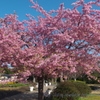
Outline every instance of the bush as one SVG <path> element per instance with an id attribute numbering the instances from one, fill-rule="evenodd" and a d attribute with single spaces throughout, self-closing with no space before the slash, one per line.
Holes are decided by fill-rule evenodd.
<path id="1" fill-rule="evenodd" d="M 79 92 L 79 95 L 82 96 L 86 96 L 91 93 L 91 88 L 85 83 L 81 81 L 77 81 L 73 82 L 73 83 Z"/>
<path id="2" fill-rule="evenodd" d="M 57 89 L 56 87 L 51 94 L 50 98 L 47 100 L 78 100 L 79 98 L 79 91 L 78 91 L 73 83 L 73 82 L 68 81 L 66 82 L 62 82 L 57 85 Z"/>

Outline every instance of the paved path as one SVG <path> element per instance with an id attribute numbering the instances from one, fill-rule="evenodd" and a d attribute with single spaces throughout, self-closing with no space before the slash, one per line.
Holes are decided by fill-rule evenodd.
<path id="1" fill-rule="evenodd" d="M 18 94 L 13 96 L 2 99 L 0 100 L 37 100 L 38 95 L 38 91 L 36 90 L 35 90 L 31 92 Z M 45 92 L 48 88 L 49 88 L 53 89 L 56 85 L 51 85 L 47 86 L 44 86 L 44 94 Z"/>

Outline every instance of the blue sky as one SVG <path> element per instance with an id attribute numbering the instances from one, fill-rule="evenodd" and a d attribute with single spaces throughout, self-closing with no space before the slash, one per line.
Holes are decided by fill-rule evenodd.
<path id="1" fill-rule="evenodd" d="M 35 11 L 37 10 L 31 9 L 33 8 L 29 7 L 33 5 L 28 1 L 30 0 L 1 0 L 0 3 L 0 17 L 3 18 L 5 17 L 5 14 L 13 14 L 15 11 L 16 13 L 19 17 L 17 18 L 21 21 L 27 19 L 25 15 L 28 14 L 30 14 L 36 17 L 37 16 L 41 14 Z M 70 5 L 76 1 L 78 0 L 35 0 L 33 1 L 37 1 L 39 5 L 43 7 L 44 9 L 48 11 L 52 10 L 56 10 L 62 2 L 63 4 L 64 2 L 65 8 L 71 8 L 74 6 Z M 92 1 L 90 0 L 84 0 L 87 2 Z"/>

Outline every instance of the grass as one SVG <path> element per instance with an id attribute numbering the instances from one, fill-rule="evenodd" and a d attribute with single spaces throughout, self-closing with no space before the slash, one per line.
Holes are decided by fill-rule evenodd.
<path id="1" fill-rule="evenodd" d="M 26 93 L 29 92 L 29 85 L 31 84 L 18 83 L 14 83 L 16 84 L 9 84 L 1 86 L 0 87 L 0 100 L 6 98 L 4 97 L 8 97 L 22 93 Z"/>
<path id="2" fill-rule="evenodd" d="M 26 87 L 27 87 L 27 89 L 30 84 L 28 82 L 27 84 L 21 83 L 16 83 L 14 84 L 10 84 L 0 85 L 0 90 L 6 90 L 4 91 L 15 90 L 22 90 L 24 93 L 26 90 L 25 91 Z M 23 89 L 22 89 L 22 88 L 23 88 Z M 24 88 L 25 88 L 25 89 L 24 89 Z"/>
<path id="3" fill-rule="evenodd" d="M 23 84 L 25 83 L 13 83 L 15 84 L 10 84 L 0 85 L 0 87 L 17 87 L 29 85 L 29 83 Z"/>
<path id="4" fill-rule="evenodd" d="M 1 85 L 0 88 L 0 100 L 6 97 L 9 97 L 17 94 L 29 92 L 29 85 L 31 84 L 18 83 L 13 83 L 15 84 L 11 84 Z"/>
<path id="5" fill-rule="evenodd" d="M 11 84 L 10 86 L 8 85 L 2 87 L 0 86 L 0 94 L 2 95 L 0 96 L 1 98 L 3 97 L 6 97 L 4 95 L 8 95 L 6 96 L 7 97 L 7 96 L 11 96 L 12 94 L 17 94 L 17 93 L 25 93 L 25 92 L 29 92 L 29 86 L 30 84 L 16 83 L 16 84 Z M 100 91 L 93 90 L 90 95 L 86 96 L 86 97 L 82 97 L 79 100 L 100 100 Z M 94 86 L 97 89 L 97 88 L 100 88 L 100 85 L 92 84 L 88 86 Z M 1 96 L 3 96 L 1 97 Z M 94 89 L 94 88 L 93 88 Z"/>
<path id="6" fill-rule="evenodd" d="M 93 89 L 91 93 L 91 94 L 86 97 L 82 97 L 78 100 L 100 100 L 100 90 L 98 91 L 96 91 L 96 89 L 100 89 L 100 85 L 98 84 L 89 84 L 89 86 L 92 86 L 92 90 Z"/>
<path id="7" fill-rule="evenodd" d="M 100 100 L 100 95 L 90 95 L 86 97 L 82 97 L 78 100 Z"/>

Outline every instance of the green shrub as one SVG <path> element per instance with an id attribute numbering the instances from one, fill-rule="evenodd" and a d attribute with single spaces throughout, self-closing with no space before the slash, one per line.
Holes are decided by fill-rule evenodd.
<path id="1" fill-rule="evenodd" d="M 50 98 L 47 100 L 78 100 L 79 98 L 79 91 L 78 91 L 73 83 L 73 82 L 68 81 L 66 82 L 62 82 L 58 84 L 56 88 L 55 88 L 51 94 Z"/>
<path id="2" fill-rule="evenodd" d="M 73 82 L 73 83 L 79 92 L 80 96 L 86 96 L 91 93 L 91 88 L 85 83 L 81 81 L 77 81 Z"/>

